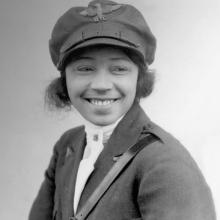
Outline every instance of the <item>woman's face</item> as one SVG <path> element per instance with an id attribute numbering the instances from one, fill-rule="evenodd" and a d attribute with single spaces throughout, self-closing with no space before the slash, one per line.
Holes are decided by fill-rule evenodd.
<path id="1" fill-rule="evenodd" d="M 121 49 L 106 47 L 96 48 L 88 48 L 78 56 L 68 63 L 65 70 L 66 74 L 66 81 L 68 93 L 73 106 L 78 110 L 85 119 L 96 125 L 102 126 L 109 125 L 115 122 L 130 109 L 135 99 L 138 74 L 138 68 L 136 64 L 132 62 L 126 54 Z"/>

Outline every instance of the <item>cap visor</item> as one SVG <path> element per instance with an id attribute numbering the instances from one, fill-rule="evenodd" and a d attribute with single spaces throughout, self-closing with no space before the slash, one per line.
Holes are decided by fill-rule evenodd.
<path id="1" fill-rule="evenodd" d="M 120 47 L 132 50 L 142 56 L 143 56 L 141 52 L 137 49 L 137 46 L 129 42 L 122 41 L 117 39 L 105 37 L 98 37 L 96 38 L 88 39 L 76 45 L 71 47 L 64 52 L 63 53 L 63 57 L 60 62 L 58 66 L 58 69 L 62 70 L 64 68 L 66 61 L 70 54 L 74 53 L 74 52 L 87 47 L 93 46 L 104 45 Z"/>

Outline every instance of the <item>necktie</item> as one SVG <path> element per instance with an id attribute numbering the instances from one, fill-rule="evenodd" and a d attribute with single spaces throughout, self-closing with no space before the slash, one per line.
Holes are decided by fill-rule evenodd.
<path id="1" fill-rule="evenodd" d="M 92 131 L 87 132 L 86 138 L 87 142 L 86 148 L 85 149 L 83 158 L 80 163 L 79 165 L 76 182 L 75 188 L 74 203 L 74 211 L 76 212 L 80 197 L 88 178 L 93 171 L 94 169 L 94 164 L 96 161 L 100 153 L 103 149 L 103 132 L 102 130 L 96 131 L 92 130 Z"/>

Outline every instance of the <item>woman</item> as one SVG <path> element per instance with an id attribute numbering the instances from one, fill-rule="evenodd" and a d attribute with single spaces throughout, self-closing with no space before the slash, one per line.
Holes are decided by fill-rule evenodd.
<path id="1" fill-rule="evenodd" d="M 114 2 L 105 0 L 96 0 L 89 3 L 88 7 L 75 7 L 66 12 L 55 25 L 50 42 L 50 51 L 52 59 L 62 75 L 52 82 L 47 89 L 47 99 L 50 104 L 59 108 L 68 108 L 72 106 L 79 112 L 82 117 L 83 126 L 68 130 L 56 143 L 51 161 L 45 173 L 45 179 L 30 212 L 29 220 L 46 220 L 53 219 L 62 220 L 73 219 L 86 203 L 113 165 L 118 162 L 127 149 L 137 143 L 149 134 L 155 135 L 156 140 L 143 148 L 123 170 L 88 215 L 85 219 L 92 220 L 115 220 L 134 219 L 157 220 L 215 220 L 215 215 L 213 203 L 210 191 L 201 173 L 196 164 L 184 147 L 173 137 L 155 124 L 149 119 L 139 105 L 140 99 L 147 96 L 152 92 L 154 81 L 153 73 L 149 71 L 148 66 L 153 62 L 156 45 L 156 40 L 140 12 L 131 5 L 118 4 Z"/>

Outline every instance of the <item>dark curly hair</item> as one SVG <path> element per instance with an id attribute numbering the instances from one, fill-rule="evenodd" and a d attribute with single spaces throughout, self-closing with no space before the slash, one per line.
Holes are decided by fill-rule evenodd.
<path id="1" fill-rule="evenodd" d="M 144 62 L 142 57 L 134 51 L 130 49 L 128 49 L 122 48 L 122 49 L 127 56 L 137 65 L 139 69 L 138 76 L 136 92 L 136 101 L 140 102 L 140 99 L 149 96 L 152 92 L 154 87 L 155 77 L 155 72 L 152 70 L 148 69 L 148 65 Z M 50 110 L 57 109 L 61 109 L 70 110 L 72 105 L 68 93 L 66 83 L 65 71 L 62 71 L 60 77 L 56 78 L 53 80 L 51 82 L 47 87 L 45 93 L 45 103 L 49 108 Z M 85 50 L 81 49 L 75 51 L 69 56 L 65 62 L 65 66 L 72 60 L 74 56 L 76 57 Z"/>

